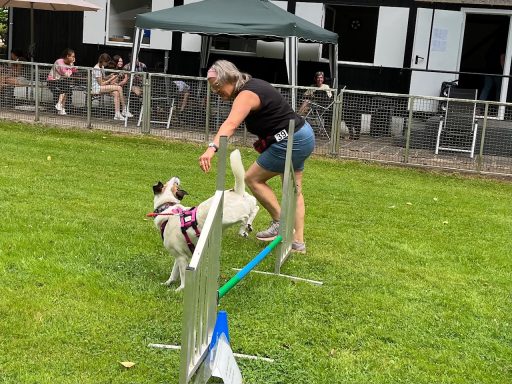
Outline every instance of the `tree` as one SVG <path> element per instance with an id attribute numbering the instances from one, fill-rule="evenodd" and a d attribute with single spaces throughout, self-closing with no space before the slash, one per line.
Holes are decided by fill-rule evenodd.
<path id="1" fill-rule="evenodd" d="M 8 17 L 9 13 L 8 8 L 0 8 L 0 45 L 5 45 L 6 43 L 7 36 L 8 30 Z"/>

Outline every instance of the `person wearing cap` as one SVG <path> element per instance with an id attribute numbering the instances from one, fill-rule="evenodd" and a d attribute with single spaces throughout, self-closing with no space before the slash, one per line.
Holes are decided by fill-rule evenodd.
<path id="1" fill-rule="evenodd" d="M 211 160 L 217 151 L 221 135 L 231 137 L 244 121 L 248 131 L 259 138 L 253 145 L 260 154 L 256 161 L 247 170 L 245 180 L 252 193 L 269 213 L 272 219 L 269 228 L 256 234 L 257 238 L 264 241 L 273 241 L 278 234 L 281 208 L 274 192 L 267 182 L 275 176 L 283 176 L 285 163 L 289 122 L 294 119 L 295 125 L 292 160 L 298 193 L 295 223 L 294 239 L 292 243 L 292 251 L 305 253 L 304 230 L 305 205 L 302 193 L 302 181 L 305 160 L 311 155 L 315 146 L 314 132 L 308 122 L 296 113 L 279 92 L 269 83 L 260 79 L 252 78 L 249 74 L 240 72 L 234 64 L 225 60 L 217 60 L 207 72 L 207 79 L 213 92 L 217 94 L 224 100 L 233 100 L 229 115 L 219 128 L 213 140 L 199 159 L 201 169 L 207 173 L 211 168 Z"/>

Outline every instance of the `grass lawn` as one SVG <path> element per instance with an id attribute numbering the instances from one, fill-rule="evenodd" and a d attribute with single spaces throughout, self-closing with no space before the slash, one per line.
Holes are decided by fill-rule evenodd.
<path id="1" fill-rule="evenodd" d="M 233 351 L 273 358 L 275 363 L 238 360 L 245 383 L 512 383 L 512 182 L 326 159 L 315 157 L 306 164 L 304 191 L 307 205 L 306 232 L 308 255 L 293 255 L 281 273 L 324 281 L 323 287 L 252 273 L 224 297 L 219 308 L 228 311 Z M 94 131 L 67 130 L 0 122 L 0 383 L 177 383 L 179 370 L 179 352 L 147 348 L 149 343 L 180 344 L 183 295 L 161 285 L 169 276 L 172 260 L 163 249 L 159 233 L 144 215 L 152 210 L 152 184 L 176 175 L 190 194 L 183 202 L 192 206 L 214 194 L 215 172 L 202 174 L 197 161 L 205 146 L 137 136 L 126 136 Z M 232 227 L 224 235 L 221 268 L 222 284 L 265 247 L 253 237 L 243 240 Z M 269 216 L 262 209 L 255 222 L 256 231 L 268 225 Z M 253 150 L 241 149 L 246 168 L 256 158 Z M 272 272 L 274 260 L 268 257 L 257 269 Z M 136 363 L 129 370 L 119 364 L 124 360 Z M 228 171 L 227 185 L 232 186 L 233 177 Z"/>

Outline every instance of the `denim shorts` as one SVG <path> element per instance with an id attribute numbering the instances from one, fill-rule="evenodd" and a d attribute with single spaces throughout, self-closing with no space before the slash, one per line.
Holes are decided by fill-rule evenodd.
<path id="1" fill-rule="evenodd" d="M 292 162 L 295 171 L 303 171 L 305 160 L 310 156 L 314 149 L 315 145 L 315 138 L 313 130 L 308 122 L 305 122 L 299 131 L 294 133 L 292 156 Z M 260 154 L 256 161 L 259 166 L 268 171 L 280 173 L 284 173 L 287 146 L 288 140 L 286 139 L 273 144 Z"/>

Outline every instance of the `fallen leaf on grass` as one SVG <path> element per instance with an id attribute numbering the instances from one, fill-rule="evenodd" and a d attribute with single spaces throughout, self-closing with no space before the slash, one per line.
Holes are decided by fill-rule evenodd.
<path id="1" fill-rule="evenodd" d="M 394 205 L 390 205 L 392 206 L 388 206 L 388 208 L 393 209 L 397 207 Z"/>
<path id="2" fill-rule="evenodd" d="M 47 156 L 47 160 L 50 161 L 52 160 L 51 156 Z"/>
<path id="3" fill-rule="evenodd" d="M 406 202 L 406 205 L 414 205 L 410 202 Z"/>
<path id="4" fill-rule="evenodd" d="M 438 198 L 436 197 L 433 198 L 434 201 L 438 201 Z"/>
<path id="5" fill-rule="evenodd" d="M 443 224 L 446 224 L 444 225 L 448 224 L 448 221 L 443 221 Z"/>
<path id="6" fill-rule="evenodd" d="M 128 362 L 126 361 L 124 362 L 120 362 L 120 364 L 126 368 L 130 368 L 134 366 L 136 364 L 132 362 Z"/>

